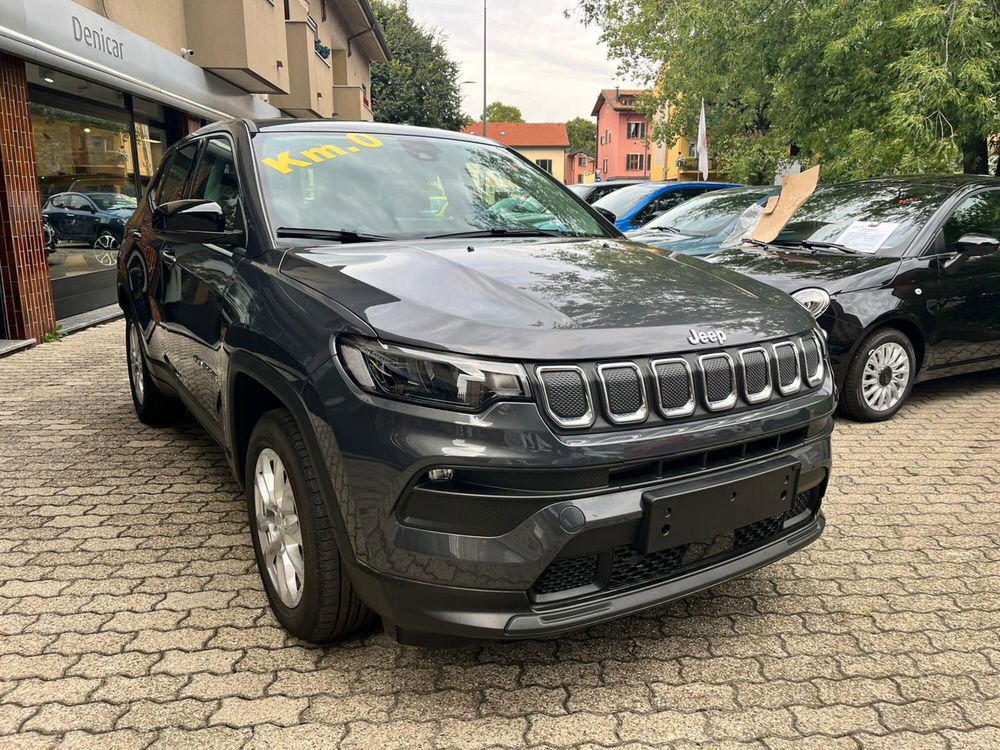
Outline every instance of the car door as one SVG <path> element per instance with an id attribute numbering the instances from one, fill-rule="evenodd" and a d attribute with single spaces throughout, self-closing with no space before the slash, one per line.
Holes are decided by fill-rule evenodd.
<path id="1" fill-rule="evenodd" d="M 162 306 L 166 348 L 178 379 L 204 417 L 208 427 L 220 430 L 221 389 L 225 379 L 225 358 L 222 346 L 223 331 L 231 317 L 226 300 L 226 292 L 232 280 L 235 266 L 243 256 L 239 249 L 211 243 L 162 241 L 159 251 L 167 275 Z M 226 136 L 213 136 L 203 140 L 185 195 L 189 199 L 202 199 L 218 203 L 225 216 L 226 231 L 243 231 L 244 224 L 233 142 Z"/>
<path id="2" fill-rule="evenodd" d="M 945 222 L 932 249 L 938 271 L 938 284 L 935 312 L 938 334 L 935 361 L 937 367 L 966 364 L 987 366 L 1000 357 L 1000 252 L 982 256 L 964 258 L 955 264 L 958 239 L 967 234 L 981 234 L 1000 239 L 1000 189 L 988 189 L 977 192 L 961 201 Z"/>
<path id="3" fill-rule="evenodd" d="M 74 240 L 92 241 L 96 236 L 96 227 L 98 220 L 96 208 L 92 202 L 82 194 L 74 193 L 67 193 L 65 202 L 66 214 L 67 236 Z"/>

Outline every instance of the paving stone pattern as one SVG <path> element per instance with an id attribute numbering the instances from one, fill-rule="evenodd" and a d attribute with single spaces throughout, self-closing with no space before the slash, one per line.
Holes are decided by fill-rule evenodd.
<path id="1" fill-rule="evenodd" d="M 358 637 L 321 649 L 288 638 L 268 612 L 252 558 L 243 503 L 217 446 L 191 421 L 161 431 L 144 427 L 132 416 L 119 321 L 0 360 L 0 748 L 534 747 L 893 748 L 1000 748 L 1000 379 L 996 371 L 923 385 L 897 419 L 882 425 L 837 424 L 836 477 L 826 503 L 829 527 L 819 543 L 775 565 L 692 598 L 561 638 L 452 650 L 399 647 L 374 626 Z"/>

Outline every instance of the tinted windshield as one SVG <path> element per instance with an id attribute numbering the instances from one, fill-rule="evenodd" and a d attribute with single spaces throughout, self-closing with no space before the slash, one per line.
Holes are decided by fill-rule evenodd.
<path id="1" fill-rule="evenodd" d="M 713 191 L 689 200 L 667 211 L 643 227 L 645 229 L 660 227 L 668 227 L 688 235 L 712 236 L 721 232 L 740 215 L 746 208 L 768 196 L 777 194 L 778 189 L 770 187 Z"/>
<path id="2" fill-rule="evenodd" d="M 273 226 L 355 232 L 398 239 L 487 230 L 540 230 L 575 236 L 608 236 L 600 222 L 544 173 L 502 148 L 468 141 L 429 137 L 318 132 L 262 133 L 252 139 L 265 200 Z"/>
<path id="3" fill-rule="evenodd" d="M 640 183 L 615 190 L 596 201 L 593 205 L 611 211 L 618 218 L 624 217 L 648 198 L 652 194 L 663 188 L 663 184 L 654 183 Z"/>
<path id="4" fill-rule="evenodd" d="M 807 240 L 841 244 L 860 252 L 897 255 L 904 251 L 923 226 L 952 192 L 936 185 L 887 181 L 883 182 L 850 183 L 822 186 L 798 209 L 775 239 L 777 243 Z"/>
<path id="5" fill-rule="evenodd" d="M 135 209 L 137 205 L 136 199 L 126 195 L 114 193 L 87 193 L 88 197 L 101 209 L 108 210 L 122 208 L 128 208 Z"/>

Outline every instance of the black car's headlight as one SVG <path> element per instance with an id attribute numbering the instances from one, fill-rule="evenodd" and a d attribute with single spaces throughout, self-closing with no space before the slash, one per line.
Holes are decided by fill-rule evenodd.
<path id="1" fill-rule="evenodd" d="M 817 319 L 830 306 L 830 296 L 825 290 L 815 287 L 800 289 L 790 295 Z"/>
<path id="2" fill-rule="evenodd" d="M 494 402 L 504 400 L 527 400 L 532 395 L 524 368 L 520 364 L 479 360 L 462 356 L 389 345 L 379 341 L 351 336 L 339 338 L 338 345 L 341 361 L 359 386 L 370 393 L 413 402 L 468 411 L 478 411 Z"/>

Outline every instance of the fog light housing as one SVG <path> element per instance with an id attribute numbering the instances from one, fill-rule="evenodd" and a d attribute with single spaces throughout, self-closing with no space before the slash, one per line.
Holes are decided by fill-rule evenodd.
<path id="1" fill-rule="evenodd" d="M 427 472 L 428 479 L 432 481 L 446 481 L 452 479 L 454 476 L 454 470 L 447 468 L 440 468 L 436 469 L 432 469 Z"/>

